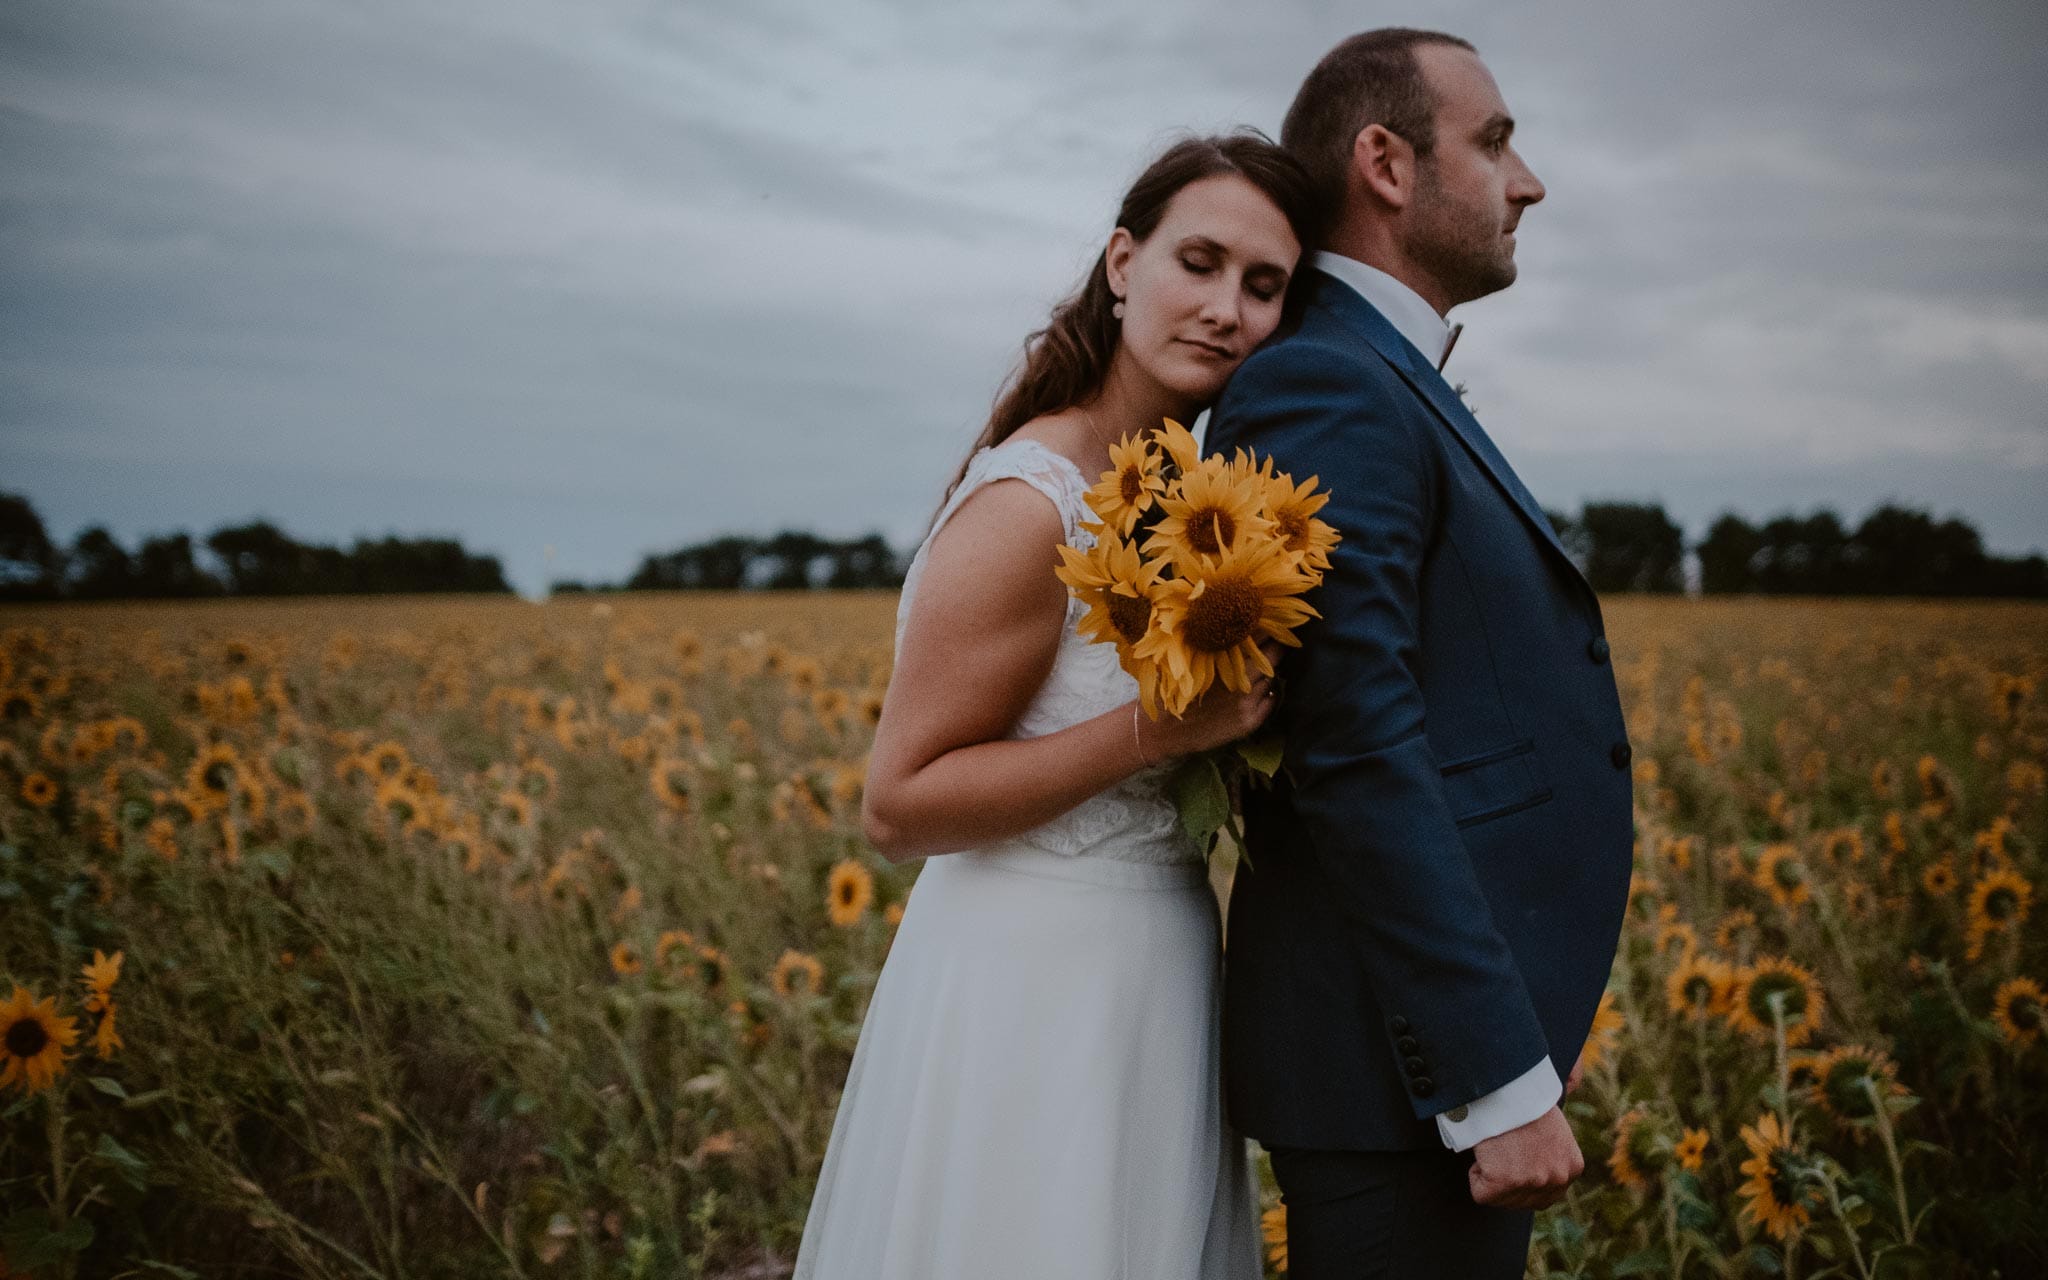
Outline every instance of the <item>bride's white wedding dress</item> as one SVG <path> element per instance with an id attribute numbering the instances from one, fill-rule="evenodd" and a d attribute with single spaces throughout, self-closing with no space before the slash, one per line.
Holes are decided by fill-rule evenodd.
<path id="1" fill-rule="evenodd" d="M 1250 1280 L 1261 1275 L 1255 1186 L 1247 1141 L 1226 1126 L 1219 1073 L 1220 917 L 1200 853 L 1162 790 L 1172 760 L 1135 774 L 1048 823 L 1008 839 L 924 860 L 867 1011 L 805 1225 L 793 1280 Z M 1090 643 L 1074 629 L 1086 609 L 1070 596 L 1064 633 L 1047 679 L 1008 736 L 1019 739 L 1053 732 L 1130 702 L 1138 690 L 1109 645 Z M 1059 506 L 1070 544 L 1087 549 L 1085 479 L 1073 461 L 1035 441 L 1015 437 L 979 451 L 908 569 L 895 624 L 899 643 L 927 548 L 953 512 L 976 487 L 1010 476 L 1026 481 Z"/>

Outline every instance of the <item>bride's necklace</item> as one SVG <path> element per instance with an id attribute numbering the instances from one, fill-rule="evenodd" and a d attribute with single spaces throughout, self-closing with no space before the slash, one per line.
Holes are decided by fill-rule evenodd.
<path id="1" fill-rule="evenodd" d="M 1082 411 L 1091 428 L 1091 433 L 1107 453 L 1112 447 L 1111 442 L 1103 438 L 1096 420 L 1091 410 L 1085 405 L 1080 405 Z"/>

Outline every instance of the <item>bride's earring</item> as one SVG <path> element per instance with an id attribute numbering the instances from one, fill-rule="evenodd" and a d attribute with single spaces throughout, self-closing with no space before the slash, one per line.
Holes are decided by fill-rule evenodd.
<path id="1" fill-rule="evenodd" d="M 1118 299 L 1112 306 L 1111 311 L 1113 317 L 1120 320 L 1124 317 L 1125 311 L 1124 303 L 1122 299 Z"/>

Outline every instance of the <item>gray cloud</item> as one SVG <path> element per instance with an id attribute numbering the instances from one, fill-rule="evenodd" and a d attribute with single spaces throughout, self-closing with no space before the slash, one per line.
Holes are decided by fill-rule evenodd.
<path id="1" fill-rule="evenodd" d="M 126 538 L 265 514 L 303 537 L 442 531 L 503 556 L 523 589 L 542 585 L 544 544 L 561 576 L 620 577 L 640 553 L 731 530 L 916 535 L 1022 341 L 1097 250 L 1123 185 L 1174 129 L 1277 124 L 1306 67 L 1365 18 L 1354 7 L 1096 4 L 1031 8 L 882 0 L 730 7 L 639 4 L 86 4 L 40 2 L 0 13 L 0 303 L 0 469 L 62 536 L 100 520 Z M 2022 2 L 1930 10 L 1901 3 L 1516 6 L 1493 0 L 1436 7 L 1415 20 L 1474 38 L 1521 121 L 1516 142 L 1550 189 L 1524 220 L 1518 285 L 1457 314 L 1469 326 L 1452 369 L 1511 458 L 1552 506 L 1623 494 L 1662 496 L 1697 532 L 1717 512 L 1828 502 L 1852 517 L 1889 496 L 1965 513 L 2004 551 L 2048 548 L 2048 217 L 2048 153 L 2039 147 L 2048 23 Z"/>

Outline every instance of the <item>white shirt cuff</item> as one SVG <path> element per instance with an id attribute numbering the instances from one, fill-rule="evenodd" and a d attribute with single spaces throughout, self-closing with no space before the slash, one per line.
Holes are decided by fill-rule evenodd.
<path id="1" fill-rule="evenodd" d="M 1504 1133 L 1540 1118 L 1562 1099 L 1563 1086 L 1548 1055 L 1511 1082 L 1460 1107 L 1435 1115 L 1441 1139 L 1453 1151 L 1464 1151 L 1488 1138 Z"/>

